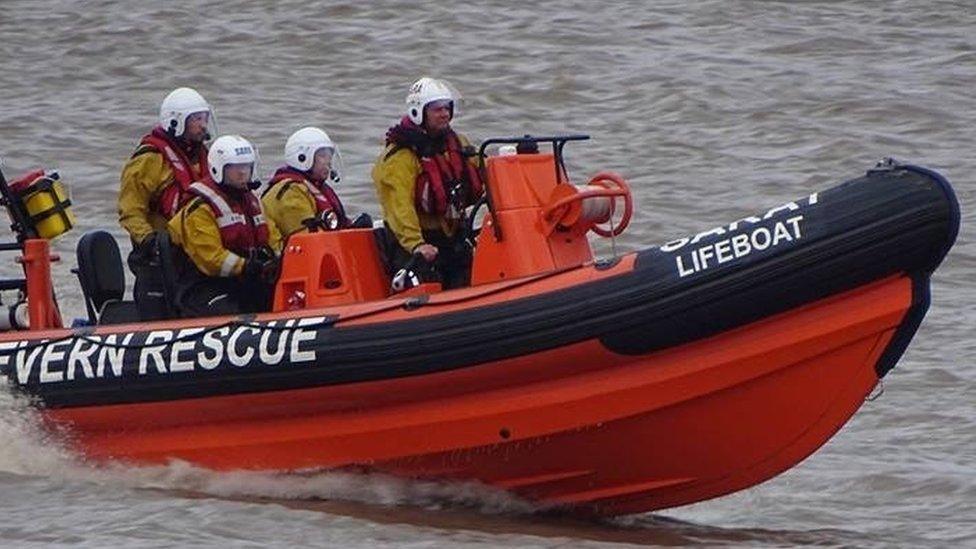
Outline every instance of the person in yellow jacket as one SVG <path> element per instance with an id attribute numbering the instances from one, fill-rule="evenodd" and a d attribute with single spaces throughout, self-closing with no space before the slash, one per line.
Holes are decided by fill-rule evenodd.
<path id="1" fill-rule="evenodd" d="M 207 174 L 207 151 L 205 140 L 209 139 L 208 127 L 212 120 L 212 108 L 198 92 L 190 88 L 178 88 L 166 96 L 161 105 L 158 125 L 142 138 L 136 150 L 123 168 L 118 202 L 119 222 L 131 237 L 133 249 L 128 258 L 129 265 L 135 276 L 134 297 L 143 320 L 162 318 L 166 306 L 160 302 L 163 296 L 155 231 L 165 230 L 166 223 L 186 200 L 188 186 Z"/>
<path id="2" fill-rule="evenodd" d="M 374 165 L 372 176 L 386 225 L 396 238 L 398 250 L 392 261 L 395 269 L 412 262 L 415 254 L 434 267 L 434 278 L 448 288 L 469 285 L 472 256 L 460 230 L 464 208 L 474 203 L 483 193 L 481 178 L 471 158 L 471 148 L 467 139 L 452 130 L 451 123 L 456 113 L 456 91 L 446 82 L 425 76 L 413 84 L 406 100 L 407 112 L 400 122 L 387 131 L 385 148 Z"/>
<path id="3" fill-rule="evenodd" d="M 293 133 L 287 141 L 284 149 L 286 164 L 276 171 L 262 197 L 262 202 L 267 215 L 278 227 L 285 236 L 308 229 L 311 225 L 317 225 L 325 229 L 339 229 L 351 227 L 353 223 L 348 217 L 342 203 L 330 184 L 340 180 L 337 165 L 338 149 L 325 131 L 314 127 L 305 127 Z"/>
<path id="4" fill-rule="evenodd" d="M 266 311 L 270 306 L 271 294 L 277 273 L 277 260 L 281 244 L 281 235 L 274 223 L 263 215 L 261 203 L 253 191 L 259 185 L 254 179 L 257 152 L 244 137 L 230 135 L 218 138 L 212 145 L 208 156 L 209 172 L 205 178 L 188 186 L 190 200 L 169 222 L 167 227 L 173 243 L 184 252 L 189 261 L 179 279 L 178 306 L 184 316 L 207 316 Z"/>

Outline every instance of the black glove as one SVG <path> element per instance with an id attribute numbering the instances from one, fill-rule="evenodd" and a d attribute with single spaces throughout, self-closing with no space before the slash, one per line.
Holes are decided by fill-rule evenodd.
<path id="1" fill-rule="evenodd" d="M 248 257 L 245 261 L 243 272 L 243 276 L 246 280 L 257 281 L 267 284 L 274 284 L 277 280 L 279 264 L 277 258 L 272 250 L 266 247 L 259 247 L 251 251 Z"/>
<path id="2" fill-rule="evenodd" d="M 354 219 L 349 227 L 353 228 L 362 229 L 369 228 L 373 228 L 373 221 L 371 217 L 368 213 L 362 213 Z"/>
<path id="3" fill-rule="evenodd" d="M 158 252 L 157 234 L 153 232 L 147 235 L 141 242 L 136 245 L 136 250 L 139 254 L 148 259 L 155 256 Z"/>
<path id="4" fill-rule="evenodd" d="M 434 264 L 427 261 L 422 254 L 416 253 L 392 276 L 391 289 L 392 293 L 398 293 L 417 286 L 423 282 L 436 281 L 440 280 Z"/>
<path id="5" fill-rule="evenodd" d="M 133 253 L 129 256 L 128 260 L 130 267 L 135 273 L 137 268 L 146 268 L 155 269 L 160 267 L 160 257 L 157 237 L 157 233 L 154 232 L 149 234 L 140 243 L 133 243 Z"/>

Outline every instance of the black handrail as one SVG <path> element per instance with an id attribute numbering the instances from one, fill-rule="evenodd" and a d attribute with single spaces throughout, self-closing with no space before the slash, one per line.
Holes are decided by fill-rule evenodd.
<path id="1" fill-rule="evenodd" d="M 550 143 L 553 149 L 555 173 L 557 183 L 562 183 L 563 175 L 567 173 L 563 157 L 563 148 L 568 141 L 579 141 L 591 139 L 589 135 L 581 134 L 574 134 L 550 136 L 532 136 L 527 134 L 521 137 L 513 137 L 491 138 L 484 141 L 478 151 L 478 164 L 486 189 L 485 189 L 489 211 L 492 215 L 492 223 L 495 240 L 502 241 L 501 227 L 496 213 L 490 185 L 485 168 L 486 157 L 485 153 L 487 146 L 495 144 L 516 144 L 521 149 L 530 149 L 538 150 L 538 143 Z"/>
<path id="2" fill-rule="evenodd" d="M 21 290 L 25 290 L 27 285 L 26 279 L 0 279 L 0 291 Z"/>

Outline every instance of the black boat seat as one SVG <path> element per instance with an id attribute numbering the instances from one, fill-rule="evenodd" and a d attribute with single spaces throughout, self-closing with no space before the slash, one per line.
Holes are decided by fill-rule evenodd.
<path id="1" fill-rule="evenodd" d="M 165 313 L 167 318 L 179 318 L 181 314 L 177 299 L 178 294 L 177 287 L 178 276 L 176 267 L 177 257 L 184 252 L 177 247 L 172 245 L 168 231 L 157 231 L 156 237 L 160 261 L 160 270 L 163 286 L 163 301 L 165 305 Z"/>
<path id="2" fill-rule="evenodd" d="M 103 325 L 133 323 L 140 322 L 140 317 L 135 301 L 130 301 L 112 300 L 104 303 L 98 315 L 98 324 Z"/>
<path id="3" fill-rule="evenodd" d="M 124 269 L 117 241 L 111 234 L 103 230 L 94 230 L 84 234 L 78 242 L 76 253 L 78 266 L 75 271 L 79 278 L 90 322 L 94 323 L 111 324 L 139 321 L 139 317 L 134 302 L 122 300 L 125 290 L 125 278 Z"/>

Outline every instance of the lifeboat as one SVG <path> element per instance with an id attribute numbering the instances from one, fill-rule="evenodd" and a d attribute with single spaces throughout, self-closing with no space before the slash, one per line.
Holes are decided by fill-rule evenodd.
<path id="1" fill-rule="evenodd" d="M 599 516 L 638 513 L 705 500 L 750 487 L 791 468 L 824 444 L 851 417 L 905 351 L 929 305 L 929 280 L 958 233 L 959 208 L 949 182 L 933 170 L 888 160 L 854 179 L 711 229 L 609 259 L 594 259 L 587 235 L 617 236 L 633 212 L 627 183 L 614 173 L 600 173 L 584 186 L 570 184 L 562 160 L 563 146 L 576 136 L 487 140 L 480 153 L 488 189 L 478 216 L 471 287 L 444 291 L 429 282 L 395 294 L 373 229 L 318 231 L 292 235 L 284 247 L 273 310 L 267 314 L 138 322 L 121 294 L 124 283 L 118 247 L 106 233 L 89 233 L 80 240 L 78 269 L 90 314 L 88 325 L 63 328 L 51 287 L 48 241 L 25 229 L 36 216 L 8 199 L 19 241 L 3 248 L 20 252 L 26 278 L 4 282 L 4 289 L 19 289 L 27 301 L 9 309 L 16 329 L 0 334 L 0 366 L 13 391 L 30 394 L 46 424 L 91 461 L 160 464 L 177 459 L 215 470 L 302 471 L 332 469 L 378 472 L 413 478 L 481 481 L 546 505 Z"/>

